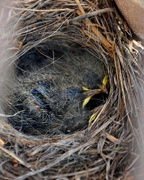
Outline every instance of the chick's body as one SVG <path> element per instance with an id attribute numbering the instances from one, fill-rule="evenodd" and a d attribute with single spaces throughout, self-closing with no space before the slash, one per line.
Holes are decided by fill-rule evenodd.
<path id="1" fill-rule="evenodd" d="M 15 86 L 15 89 L 11 95 L 11 100 L 14 105 L 13 110 L 14 112 L 21 111 L 18 115 L 14 117 L 8 120 L 16 127 L 14 128 L 21 130 L 26 133 L 38 134 L 42 134 L 46 133 L 52 135 L 62 133 L 69 133 L 83 128 L 87 125 L 88 119 L 91 113 L 90 110 L 82 108 L 82 103 L 85 97 L 82 88 L 83 86 L 91 89 L 96 87 L 100 82 L 104 76 L 104 65 L 99 61 L 98 57 L 92 55 L 86 52 L 82 52 L 82 53 L 75 55 L 71 53 L 66 54 L 56 59 L 49 58 L 44 66 L 40 68 L 33 67 L 33 70 L 28 72 L 26 75 L 20 76 L 18 78 L 18 82 Z"/>

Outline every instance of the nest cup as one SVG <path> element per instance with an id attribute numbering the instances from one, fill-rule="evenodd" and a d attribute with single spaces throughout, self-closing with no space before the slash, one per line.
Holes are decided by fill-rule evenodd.
<path id="1" fill-rule="evenodd" d="M 11 12 L 14 23 L 13 28 L 16 33 L 14 37 L 16 41 L 12 40 L 17 50 L 12 51 L 11 47 L 8 47 L 12 55 L 6 59 L 2 66 L 6 67 L 6 72 L 3 76 L 7 81 L 1 81 L 2 97 L 1 103 L 4 114 L 1 114 L 1 123 L 0 136 L 1 134 L 0 148 L 2 152 L 1 158 L 2 168 L 0 168 L 0 179 L 15 179 L 19 180 L 24 179 L 113 179 L 124 178 L 128 176 L 132 176 L 133 161 L 137 158 L 132 156 L 133 152 L 137 153 L 140 150 L 134 145 L 136 133 L 137 124 L 134 120 L 138 118 L 137 102 L 140 101 L 136 95 L 137 91 L 138 93 L 140 65 L 137 59 L 140 55 L 132 37 L 132 33 L 113 2 L 105 0 L 101 1 L 81 1 L 77 0 L 55 1 L 26 1 L 22 2 L 14 0 Z M 82 108 L 83 103 L 87 97 L 86 91 L 94 90 L 101 89 L 95 95 L 96 100 L 91 98 L 87 105 Z M 65 104 L 67 99 L 69 99 L 68 104 L 72 102 L 74 103 L 72 107 L 77 107 L 67 117 L 65 113 L 66 109 Z M 102 91 L 102 86 L 107 88 L 106 93 Z M 52 113 L 57 111 L 57 117 Z M 56 122 L 56 125 L 51 125 L 51 122 Z M 104 81 L 105 75 L 109 80 Z M 56 118 L 62 117 L 61 122 Z M 64 124 L 61 123 L 65 116 Z M 58 71 L 54 74 L 57 67 Z"/>

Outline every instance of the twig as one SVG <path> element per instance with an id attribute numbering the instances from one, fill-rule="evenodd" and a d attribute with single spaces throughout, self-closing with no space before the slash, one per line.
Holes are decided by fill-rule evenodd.
<path id="1" fill-rule="evenodd" d="M 97 15 L 101 13 L 110 12 L 114 11 L 113 10 L 112 8 L 104 8 L 106 9 L 97 10 L 90 13 L 84 14 L 77 17 L 71 20 L 69 20 L 70 23 L 82 20 L 83 19 L 87 19 L 85 18 L 91 17 Z"/>
<path id="2" fill-rule="evenodd" d="M 8 118 L 13 117 L 20 113 L 24 111 L 23 109 L 22 111 L 20 111 L 12 115 L 10 115 L 0 114 L 0 117 L 4 117 Z"/>
<path id="3" fill-rule="evenodd" d="M 73 11 L 73 10 L 68 8 L 60 9 L 45 9 L 47 10 L 41 9 L 35 9 L 23 8 L 19 8 L 13 7 L 13 9 L 22 11 L 26 11 L 37 12 L 55 12 L 68 11 Z M 9 8 L 11 8 L 10 6 Z"/>
<path id="4" fill-rule="evenodd" d="M 19 163 L 23 165 L 29 169 L 33 170 L 31 168 L 31 167 L 32 166 L 26 163 L 21 159 L 18 157 L 12 152 L 6 149 L 1 146 L 0 145 L 0 149 L 10 156 L 17 160 Z"/>

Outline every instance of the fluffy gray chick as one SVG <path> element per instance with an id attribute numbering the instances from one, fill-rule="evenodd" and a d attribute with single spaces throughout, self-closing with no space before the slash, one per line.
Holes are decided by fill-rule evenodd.
<path id="1" fill-rule="evenodd" d="M 98 84 L 100 84 L 105 74 L 104 66 L 97 56 L 95 56 L 85 51 L 81 51 L 83 52 L 75 54 L 71 53 L 67 53 L 63 55 L 58 58 L 48 58 L 44 66 L 37 68 L 33 67 L 33 70 L 29 71 L 26 75 L 24 75 L 17 77 L 17 80 L 10 96 L 11 102 L 14 106 L 9 109 L 14 113 L 20 111 L 21 111 L 16 117 L 9 118 L 9 122 L 17 129 L 25 133 L 30 134 L 47 134 L 50 136 L 56 135 L 62 133 L 69 133 L 80 130 L 86 127 L 88 122 L 89 117 L 91 114 L 91 109 L 87 108 L 83 109 L 82 107 L 82 103 L 85 97 L 82 88 L 83 86 L 91 89 L 96 88 Z M 95 102 L 95 106 L 97 106 L 97 99 Z"/>

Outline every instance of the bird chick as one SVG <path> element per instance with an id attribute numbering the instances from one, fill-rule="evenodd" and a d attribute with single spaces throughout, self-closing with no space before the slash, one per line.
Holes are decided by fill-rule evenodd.
<path id="1" fill-rule="evenodd" d="M 80 50 L 78 53 L 74 54 L 69 52 L 62 55 L 57 58 L 46 58 L 42 61 L 42 65 L 39 64 L 40 60 L 35 64 L 24 74 L 17 76 L 17 80 L 14 86 L 14 88 L 11 92 L 10 97 L 12 106 L 9 108 L 12 113 L 20 112 L 17 115 L 8 119 L 11 124 L 18 130 L 28 134 L 36 135 L 45 134 L 52 136 L 62 133 L 71 133 L 82 129 L 86 127 L 88 123 L 88 120 L 91 114 L 91 109 L 87 108 L 82 108 L 82 103 L 86 95 L 82 92 L 84 92 L 82 87 L 87 87 L 91 89 L 96 87 L 100 83 L 103 78 L 105 74 L 104 66 L 97 56 L 92 55 L 88 51 L 84 51 Z M 95 106 L 99 105 L 100 103 L 97 104 L 97 99 L 95 102 Z"/>

